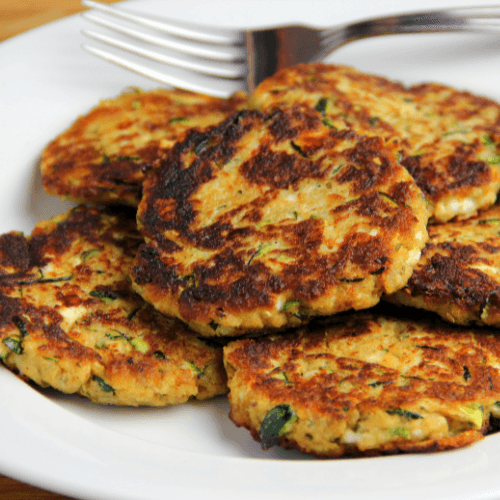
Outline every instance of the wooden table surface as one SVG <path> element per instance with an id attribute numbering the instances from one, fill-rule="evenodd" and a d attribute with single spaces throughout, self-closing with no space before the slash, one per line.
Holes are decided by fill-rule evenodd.
<path id="1" fill-rule="evenodd" d="M 82 7 L 79 0 L 38 0 L 34 2 L 25 2 L 18 0 L 0 0 L 0 42 L 6 39 L 33 28 L 60 18 L 80 12 L 87 9 Z M 0 475 L 0 500 L 68 500 L 71 498 L 39 489 Z M 118 0 L 99 0 L 105 3 L 113 3 Z"/>

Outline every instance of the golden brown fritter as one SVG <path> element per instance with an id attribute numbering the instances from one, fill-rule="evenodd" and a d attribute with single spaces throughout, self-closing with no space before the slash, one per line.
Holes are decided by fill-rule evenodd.
<path id="1" fill-rule="evenodd" d="M 500 207 L 496 205 L 465 221 L 459 221 L 428 227 L 430 238 L 408 283 L 404 288 L 386 299 L 391 302 L 429 310 L 435 312 L 448 321 L 459 324 L 474 324 L 500 326 Z"/>
<path id="2" fill-rule="evenodd" d="M 300 65 L 280 71 L 260 84 L 249 99 L 249 106 L 268 112 L 298 103 L 310 106 L 331 127 L 338 129 L 353 128 L 359 133 L 379 136 L 387 140 L 397 137 L 402 141 L 401 161 L 414 178 L 428 200 L 433 220 L 443 223 L 455 217 L 466 218 L 475 214 L 478 209 L 492 205 L 500 188 L 500 105 L 492 100 L 442 85 L 429 83 L 406 87 L 395 81 L 364 73 L 348 67 L 315 63 Z"/>
<path id="3" fill-rule="evenodd" d="M 146 300 L 165 314 L 178 317 L 205 336 L 238 335 L 246 332 L 297 326 L 313 315 L 326 315 L 349 309 L 364 309 L 377 303 L 382 293 L 399 289 L 406 283 L 427 239 L 426 226 L 428 214 L 422 194 L 407 171 L 396 160 L 397 144 L 383 144 L 379 138 L 360 136 L 350 130 L 337 131 L 323 124 L 315 112 L 297 106 L 269 115 L 254 111 L 242 111 L 204 133 L 194 131 L 176 145 L 163 165 L 149 176 L 144 185 L 144 196 L 138 210 L 138 223 L 147 243 L 141 247 L 132 272 L 134 287 Z"/>
<path id="4" fill-rule="evenodd" d="M 67 393 L 78 393 L 100 403 L 124 405 L 146 405 L 157 406 L 181 403 L 192 397 L 203 399 L 227 392 L 221 349 L 208 346 L 177 320 L 164 317 L 143 301 L 131 288 L 127 274 L 141 239 L 136 227 L 134 211 L 88 209 L 82 206 L 68 213 L 38 224 L 28 239 L 18 232 L 0 236 L 0 357 L 6 366 L 43 387 L 50 386 Z"/>
<path id="5" fill-rule="evenodd" d="M 205 127 L 218 123 L 235 111 L 246 107 L 246 94 L 239 93 L 226 100 L 185 91 L 160 89 L 151 91 L 141 91 L 137 89 L 131 89 L 115 98 L 103 100 L 87 114 L 79 118 L 64 132 L 52 141 L 43 151 L 41 165 L 43 186 L 48 193 L 78 202 L 93 203 L 138 205 L 141 197 L 141 188 L 145 175 L 159 164 L 173 145 L 192 127 Z"/>
<path id="6" fill-rule="evenodd" d="M 489 427 L 490 417 L 498 418 L 500 411 L 500 337 L 488 331 L 460 329 L 442 324 L 398 319 L 381 316 L 359 314 L 347 316 L 329 325 L 302 328 L 295 332 L 258 339 L 236 340 L 223 349 L 230 391 L 231 418 L 237 425 L 247 428 L 264 449 L 277 444 L 324 457 L 371 455 L 404 452 L 436 451 L 464 446 L 481 439 Z"/>

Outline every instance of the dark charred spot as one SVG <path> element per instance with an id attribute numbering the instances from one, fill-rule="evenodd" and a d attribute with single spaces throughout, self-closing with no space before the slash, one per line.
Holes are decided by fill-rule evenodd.
<path id="1" fill-rule="evenodd" d="M 368 217 L 375 225 L 380 223 L 383 217 L 389 213 L 395 213 L 398 209 L 397 205 L 391 206 L 387 204 L 379 193 L 375 191 L 376 192 L 370 192 L 363 194 L 358 198 L 340 205 L 339 205 L 332 210 L 333 213 L 350 212 L 354 212 L 360 216 Z"/>
<path id="2" fill-rule="evenodd" d="M 228 233 L 232 231 L 233 227 L 230 223 L 225 223 L 218 221 L 214 224 L 210 225 L 190 234 L 187 239 L 199 248 L 212 249 L 217 249 L 222 248 L 227 240 Z"/>
<path id="3" fill-rule="evenodd" d="M 299 106 L 292 106 L 286 113 L 280 112 L 273 114 L 273 119 L 269 126 L 269 130 L 275 141 L 280 142 L 296 138 L 299 134 L 305 130 L 311 131 L 320 127 L 321 121 L 316 114 L 307 108 L 302 108 Z"/>
<path id="4" fill-rule="evenodd" d="M 56 311 L 48 307 L 42 307 L 38 308 L 21 299 L 9 297 L 0 292 L 0 327 L 3 331 L 3 334 L 8 333 L 11 328 L 15 327 L 23 336 L 34 331 L 42 338 L 44 343 L 38 348 L 40 352 L 49 351 L 55 354 L 60 354 L 73 359 L 98 359 L 98 355 L 94 351 L 79 344 L 71 341 L 69 337 L 59 326 L 62 318 Z M 23 318 L 23 323 L 27 330 L 20 331 L 20 324 L 18 318 Z M 28 331 L 27 327 L 28 323 L 30 326 Z"/>
<path id="5" fill-rule="evenodd" d="M 476 158 L 477 144 L 468 145 L 464 144 L 458 144 L 454 152 L 443 160 L 442 168 L 444 169 L 442 173 L 438 172 L 425 155 L 413 156 L 409 156 L 403 159 L 401 163 L 409 172 L 425 195 L 433 197 L 439 193 L 453 192 L 461 189 L 487 185 L 491 182 L 492 175 L 490 166 Z"/>
<path id="6" fill-rule="evenodd" d="M 483 307 L 493 299 L 492 292 L 496 291 L 498 286 L 496 282 L 487 275 L 476 269 L 467 268 L 470 264 L 481 262 L 476 249 L 469 245 L 460 245 L 447 242 L 437 245 L 438 249 L 450 251 L 450 255 L 444 255 L 437 253 L 432 256 L 425 266 L 416 269 L 409 281 L 407 289 L 413 296 L 422 295 L 428 300 L 444 301 L 459 305 L 464 308 L 470 308 L 477 310 Z M 428 250 L 424 249 L 423 257 Z"/>
<path id="7" fill-rule="evenodd" d="M 98 233 L 102 229 L 103 225 L 99 212 L 95 210 L 90 210 L 79 208 L 73 210 L 69 216 L 55 227 L 50 233 L 45 233 L 41 228 L 36 228 L 33 232 L 30 239 L 30 267 L 42 267 L 48 263 L 47 254 L 62 255 L 69 247 L 74 240 L 78 238 L 85 238 L 92 244 L 98 237 Z"/>
<path id="8" fill-rule="evenodd" d="M 298 155 L 293 155 L 286 152 L 276 152 L 263 145 L 257 154 L 251 159 L 245 162 L 240 168 L 241 174 L 251 183 L 262 184 L 266 184 L 278 189 L 297 188 L 300 181 L 309 178 L 321 178 L 324 176 L 321 161 L 314 161 L 306 159 Z"/>
<path id="9" fill-rule="evenodd" d="M 361 138 L 357 145 L 344 153 L 350 164 L 343 168 L 337 177 L 338 183 L 348 183 L 352 184 L 352 194 L 360 193 L 385 183 L 394 172 L 394 167 L 383 151 L 383 142 L 378 138 Z M 379 159 L 380 163 L 374 161 Z"/>
<path id="10" fill-rule="evenodd" d="M 478 242 L 477 245 L 483 250 L 488 253 L 493 254 L 500 252 L 500 246 L 495 245 L 484 242 Z"/>
<path id="11" fill-rule="evenodd" d="M 145 285 L 151 283 L 155 283 L 169 290 L 177 290 L 181 282 L 176 272 L 175 268 L 168 267 L 161 261 L 158 249 L 150 245 L 143 244 L 139 249 L 136 261 L 136 265 L 132 268 L 131 273 L 136 283 L 140 285 Z"/>
<path id="12" fill-rule="evenodd" d="M 244 111 L 231 116 L 220 124 L 202 132 L 194 129 L 189 132 L 183 141 L 176 144 L 163 164 L 152 176 L 147 197 L 158 201 L 153 206 L 147 206 L 144 212 L 140 214 L 145 228 L 148 233 L 157 235 L 166 230 L 175 229 L 185 236 L 189 236 L 189 227 L 197 215 L 189 199 L 199 188 L 203 184 L 211 180 L 214 174 L 214 165 L 223 165 L 233 157 L 236 144 L 248 129 L 254 117 L 262 117 L 261 113 L 250 111 Z M 191 163 L 185 164 L 185 157 L 190 154 L 197 154 Z M 200 235 L 198 239 L 207 240 L 206 235 Z M 211 229 L 212 234 L 219 229 Z"/>
<path id="13" fill-rule="evenodd" d="M 393 199 L 397 201 L 398 204 L 402 205 L 406 205 L 411 203 L 412 197 L 415 191 L 413 182 L 408 181 L 406 182 L 398 182 L 390 189 L 388 193 Z"/>
<path id="14" fill-rule="evenodd" d="M 0 265 L 3 267 L 11 267 L 18 272 L 27 271 L 29 268 L 29 260 L 30 262 L 28 244 L 25 237 L 21 233 L 13 232 L 0 236 Z"/>

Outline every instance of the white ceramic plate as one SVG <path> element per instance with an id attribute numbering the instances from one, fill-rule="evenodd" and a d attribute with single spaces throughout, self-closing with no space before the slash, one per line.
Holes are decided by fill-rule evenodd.
<path id="1" fill-rule="evenodd" d="M 100 407 L 82 399 L 33 389 L 4 369 L 0 369 L 0 472 L 26 482 L 77 498 L 96 500 L 217 499 L 233 497 L 264 500 L 317 498 L 406 500 L 437 499 L 500 499 L 500 434 L 487 437 L 484 441 L 462 450 L 437 454 L 398 456 L 368 459 L 322 461 L 277 449 L 263 453 L 247 431 L 235 428 L 227 418 L 228 406 L 226 398 L 162 409 Z M 0 233 L 15 229 L 29 232 L 36 222 L 66 210 L 68 205 L 43 193 L 37 168 L 40 152 L 49 140 L 102 99 L 116 95 L 129 85 L 153 89 L 157 84 L 110 65 L 83 51 L 81 30 L 89 25 L 77 15 L 0 43 Z M 500 99 L 500 35 L 441 35 L 387 37 L 358 42 L 330 55 L 329 61 L 347 64 L 409 83 L 438 81 Z M 231 27 L 248 27 L 296 22 L 324 25 L 416 9 L 408 2 L 397 0 L 309 0 L 305 1 L 285 0 L 183 0 L 140 0 L 125 2 L 123 6 L 176 18 Z M 467 1 L 419 0 L 418 9 L 448 5 L 467 5 Z"/>

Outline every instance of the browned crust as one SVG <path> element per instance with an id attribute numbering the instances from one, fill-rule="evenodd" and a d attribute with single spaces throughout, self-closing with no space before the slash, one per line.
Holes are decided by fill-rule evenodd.
<path id="1" fill-rule="evenodd" d="M 402 440 L 385 444 L 377 449 L 367 450 L 362 451 L 352 446 L 347 448 L 343 454 L 339 456 L 335 455 L 320 453 L 304 447 L 295 440 L 280 437 L 278 441 L 280 446 L 286 449 L 293 450 L 297 450 L 319 458 L 327 459 L 332 458 L 341 458 L 346 459 L 364 457 L 376 457 L 406 453 L 435 453 L 465 447 L 484 439 L 484 433 L 474 430 L 467 430 L 456 435 L 440 439 L 429 439 L 418 442 L 409 442 Z M 257 442 L 261 442 L 259 434 L 256 430 L 245 425 L 243 425 L 250 433 L 253 439 Z M 237 427 L 241 426 L 231 418 Z"/>
<path id="2" fill-rule="evenodd" d="M 244 111 L 234 115 L 218 126 L 204 132 L 192 131 L 183 142 L 177 144 L 162 167 L 150 175 L 145 184 L 145 195 L 139 207 L 138 220 L 147 244 L 141 246 L 131 274 L 138 290 L 161 311 L 163 297 L 173 297 L 178 303 L 180 317 L 185 321 L 218 322 L 225 313 L 237 313 L 273 306 L 276 294 L 284 294 L 306 303 L 316 299 L 335 287 L 350 286 L 364 276 L 381 276 L 393 265 L 394 249 L 398 241 L 412 242 L 417 227 L 426 233 L 410 204 L 422 203 L 421 196 L 413 181 L 395 161 L 394 148 L 390 149 L 378 138 L 357 136 L 352 130 L 336 131 L 325 127 L 315 114 L 306 109 L 296 107 L 270 116 L 256 111 Z M 380 230 L 377 236 L 356 230 L 356 226 L 345 230 L 344 241 L 337 250 L 320 253 L 320 246 L 325 244 L 325 222 L 321 217 L 267 224 L 263 219 L 262 207 L 276 199 L 283 190 L 294 194 L 304 180 L 313 180 L 324 186 L 330 179 L 343 189 L 349 189 L 349 201 L 332 203 L 329 214 L 337 224 L 349 225 L 349 217 L 361 218 Z M 210 224 L 204 222 L 203 208 L 198 208 L 196 197 L 205 184 L 214 183 L 220 169 L 236 155 L 241 141 L 256 131 L 266 131 L 260 142 L 238 168 L 242 191 L 246 186 L 259 192 L 250 202 L 236 207 Z M 282 263 L 279 273 L 255 258 L 256 248 L 248 247 L 251 238 L 265 242 L 282 241 L 285 247 L 284 252 L 291 263 Z M 207 259 L 188 265 L 182 262 L 183 246 L 211 252 Z M 348 299 L 343 308 L 357 307 L 354 299 Z M 342 160 L 345 166 L 337 175 L 335 171 Z M 292 154 L 283 146 L 292 143 Z M 333 162 L 325 161 L 331 155 Z"/>
<path id="3" fill-rule="evenodd" d="M 230 417 L 236 425 L 245 427 L 260 442 L 259 430 L 252 415 L 262 405 L 269 410 L 280 404 L 291 405 L 300 420 L 310 420 L 311 434 L 319 433 L 324 426 L 340 429 L 357 425 L 372 415 L 397 409 L 419 411 L 427 409 L 446 416 L 450 423 L 450 433 L 444 436 L 417 440 L 402 438 L 383 443 L 375 448 L 359 449 L 356 444 L 339 443 L 339 447 L 327 452 L 307 440 L 291 432 L 280 437 L 279 444 L 323 457 L 340 456 L 371 456 L 404 452 L 432 452 L 465 446 L 482 438 L 489 428 L 488 406 L 500 399 L 500 373 L 499 369 L 500 339 L 485 330 L 460 330 L 437 323 L 401 321 L 394 326 L 399 333 L 388 341 L 387 332 L 379 327 L 380 318 L 368 315 L 346 316 L 330 326 L 304 328 L 296 332 L 264 338 L 234 341 L 225 348 L 225 363 L 229 378 L 231 410 Z M 484 419 L 481 428 L 460 427 L 451 423 L 459 408 L 470 404 L 484 405 Z M 389 361 L 368 362 L 372 355 L 383 350 L 401 357 L 397 366 L 391 368 Z M 357 424 L 351 422 L 358 417 Z"/>
<path id="4" fill-rule="evenodd" d="M 407 87 L 399 82 L 373 75 L 362 73 L 350 67 L 317 63 L 307 63 L 284 69 L 262 82 L 250 98 L 250 106 L 267 111 L 273 108 L 286 106 L 299 102 L 316 107 L 318 114 L 334 122 L 336 126 L 346 126 L 362 132 L 386 138 L 400 137 L 402 146 L 402 163 L 409 171 L 429 201 L 432 209 L 442 200 L 449 197 L 464 198 L 472 194 L 478 206 L 485 207 L 495 202 L 491 194 L 478 201 L 477 189 L 491 189 L 496 193 L 500 187 L 498 168 L 500 105 L 491 99 L 435 83 L 427 83 Z M 333 103 L 326 112 L 317 105 L 321 96 Z M 440 212 L 433 214 L 437 221 L 443 222 L 455 216 Z M 486 160 L 492 154 L 494 159 Z M 459 130 L 462 126 L 468 130 Z"/>
<path id="5" fill-rule="evenodd" d="M 500 219 L 500 208 L 495 206 L 466 221 L 458 221 L 436 226 L 428 226 L 430 239 L 423 251 L 421 258 L 406 286 L 393 296 L 387 297 L 389 301 L 431 310 L 439 314 L 448 321 L 464 324 L 473 323 L 499 326 L 500 322 L 500 282 L 497 271 L 500 265 L 500 238 L 498 234 Z"/>
<path id="6" fill-rule="evenodd" d="M 80 117 L 64 132 L 47 145 L 43 152 L 41 166 L 43 186 L 48 193 L 80 202 L 138 205 L 142 195 L 141 185 L 148 172 L 157 167 L 173 145 L 192 126 L 204 127 L 216 123 L 245 106 L 246 96 L 241 92 L 228 99 L 221 99 L 180 90 L 166 90 L 142 91 L 135 89 L 112 99 L 104 100 L 87 114 Z"/>
<path id="7" fill-rule="evenodd" d="M 99 209 L 80 206 L 63 215 L 37 225 L 28 239 L 15 232 L 0 237 L 0 356 L 7 366 L 43 386 L 51 386 L 64 392 L 77 392 L 97 402 L 110 404 L 159 406 L 184 402 L 192 396 L 202 399 L 226 392 L 226 377 L 222 364 L 221 348 L 207 345 L 182 323 L 164 317 L 141 299 L 131 288 L 127 273 L 142 239 L 137 231 L 134 209 Z"/>

